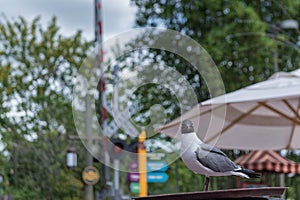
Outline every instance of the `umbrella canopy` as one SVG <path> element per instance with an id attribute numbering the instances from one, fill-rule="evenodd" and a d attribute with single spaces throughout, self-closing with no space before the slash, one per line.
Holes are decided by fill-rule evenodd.
<path id="1" fill-rule="evenodd" d="M 255 171 L 268 172 L 282 173 L 289 174 L 289 173 L 300 174 L 300 164 L 299 164 L 284 157 L 283 157 L 274 151 L 270 150 L 268 151 L 259 150 L 255 151 L 251 151 L 251 152 L 240 157 L 235 160 L 235 164 L 236 163 L 245 168 L 247 168 Z"/>
<path id="2" fill-rule="evenodd" d="M 180 124 L 185 119 L 189 119 L 193 121 L 198 135 L 204 142 L 212 144 L 224 149 L 246 149 L 250 150 L 259 149 L 263 150 L 296 149 L 300 149 L 300 69 L 290 72 L 280 72 L 276 73 L 267 80 L 221 96 L 210 99 L 199 104 L 186 113 L 162 127 L 159 131 L 162 133 L 172 137 L 180 137 Z"/>

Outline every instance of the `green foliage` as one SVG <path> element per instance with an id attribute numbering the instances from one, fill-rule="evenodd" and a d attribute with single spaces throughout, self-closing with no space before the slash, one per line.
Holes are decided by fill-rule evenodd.
<path id="1" fill-rule="evenodd" d="M 286 43 L 277 39 L 288 32 L 288 38 L 284 38 L 294 44 L 298 41 L 297 36 L 297 31 L 289 30 L 280 30 L 279 34 L 275 40 L 270 33 L 271 29 L 278 21 L 291 18 L 295 19 L 299 19 L 299 13 L 294 10 L 300 6 L 298 1 L 239 1 L 233 0 L 211 1 L 188 1 L 184 0 L 180 1 L 174 0 L 167 1 L 163 0 L 131 0 L 138 7 L 138 11 L 136 15 L 136 24 L 139 26 L 163 26 L 170 29 L 178 31 L 189 36 L 199 42 L 210 54 L 217 65 L 222 76 L 227 91 L 232 91 L 258 81 L 264 80 L 274 72 L 273 65 L 273 59 L 274 47 L 278 45 L 279 51 L 279 64 L 280 70 L 286 71 L 291 70 L 296 68 L 299 61 L 298 51 Z M 167 64 L 170 66 L 175 66 L 178 71 L 185 69 L 185 65 L 173 63 L 173 65 Z M 199 94 L 200 100 L 208 98 L 207 93 Z M 199 93 L 198 87 L 194 89 Z M 192 77 L 187 78 L 192 82 Z"/>
<path id="2" fill-rule="evenodd" d="M 65 165 L 65 159 L 68 146 L 67 135 L 75 133 L 75 127 L 73 123 L 71 103 L 72 98 L 71 94 L 73 85 L 72 78 L 78 70 L 92 43 L 84 40 L 80 31 L 69 37 L 65 37 L 60 34 L 56 18 L 52 19 L 46 27 L 42 26 L 39 17 L 28 23 L 23 17 L 10 21 L 4 17 L 0 17 L 0 90 L 1 94 L 0 101 L 0 134 L 6 161 L 4 172 L 7 185 L 5 192 L 11 195 L 16 199 L 82 199 L 83 184 L 80 175 L 80 171 L 69 171 Z M 83 149 L 82 145 L 76 145 L 79 149 Z M 84 163 L 82 156 L 79 160 Z"/>
<path id="3" fill-rule="evenodd" d="M 275 52 L 278 52 L 278 60 L 279 70 L 288 71 L 298 68 L 300 48 L 296 45 L 298 41 L 298 30 L 284 30 L 279 28 L 278 21 L 291 18 L 298 19 L 300 15 L 294 9 L 300 6 L 298 1 L 290 1 L 286 5 L 285 1 L 247 1 L 225 0 L 219 1 L 151 0 L 131 0 L 138 8 L 136 15 L 136 24 L 141 27 L 154 26 L 161 26 L 177 31 L 190 37 L 202 45 L 214 61 L 221 75 L 226 91 L 229 92 L 266 79 L 275 72 L 274 61 Z M 194 90 L 198 103 L 221 93 L 208 91 L 207 82 L 203 79 L 211 76 L 204 68 L 200 75 L 185 59 L 173 53 L 164 50 L 160 40 L 146 34 L 139 37 L 129 45 L 134 45 L 142 41 L 146 41 L 150 44 L 160 43 L 162 49 L 137 50 L 128 55 L 117 59 L 121 69 L 129 69 L 135 73 L 144 74 L 139 79 L 146 80 L 148 70 L 152 73 L 156 68 L 171 66 L 187 80 Z M 146 84 L 135 90 L 131 98 L 138 106 L 138 110 L 132 119 L 138 124 L 150 124 L 149 108 L 158 103 L 165 109 L 166 121 L 172 120 L 184 112 L 183 107 L 174 92 L 160 85 Z M 191 57 L 196 61 L 196 65 L 201 66 L 203 60 L 198 59 L 196 54 L 191 53 Z M 186 90 L 176 78 L 172 85 L 179 85 L 182 90 Z M 184 99 L 188 100 L 190 96 L 186 95 Z"/>
<path id="4" fill-rule="evenodd" d="M 21 16 L 18 20 L 12 22 L 2 19 L 0 39 L 2 49 L 0 53 L 1 61 L 1 75 L 5 85 L 1 86 L 1 91 L 4 96 L 4 108 L 6 112 L 15 111 L 20 113 L 24 113 L 17 122 L 10 122 L 18 125 L 21 130 L 15 130 L 24 133 L 26 132 L 32 136 L 32 132 L 38 135 L 43 133 L 43 130 L 52 130 L 63 124 L 66 131 L 74 131 L 74 126 L 70 123 L 72 120 L 72 116 L 63 116 L 64 111 L 71 109 L 70 105 L 72 85 L 72 77 L 76 72 L 86 55 L 86 51 L 90 44 L 83 41 L 80 31 L 69 38 L 65 38 L 58 33 L 59 29 L 56 24 L 56 18 L 53 18 L 45 30 L 39 23 L 39 18 L 35 18 L 29 25 Z M 65 109 L 55 109 L 61 107 Z"/>

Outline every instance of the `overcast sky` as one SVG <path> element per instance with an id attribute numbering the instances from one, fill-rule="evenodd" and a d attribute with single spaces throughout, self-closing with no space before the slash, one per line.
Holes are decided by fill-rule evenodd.
<path id="1" fill-rule="evenodd" d="M 57 16 L 58 24 L 61 28 L 61 34 L 68 35 L 75 33 L 76 30 L 81 29 L 84 35 L 87 39 L 94 39 L 94 0 L 0 0 L 0 13 L 6 15 L 9 19 L 19 17 L 17 16 L 22 16 L 29 20 L 30 20 L 39 15 L 42 17 L 42 23 L 47 24 L 53 15 Z M 103 8 L 103 24 L 104 40 L 105 40 L 119 33 L 133 28 L 136 8 L 130 5 L 130 0 L 102 0 Z"/>

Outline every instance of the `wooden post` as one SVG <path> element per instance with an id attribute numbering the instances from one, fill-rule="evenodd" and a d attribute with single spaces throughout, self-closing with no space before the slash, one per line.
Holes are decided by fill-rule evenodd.
<path id="1" fill-rule="evenodd" d="M 146 166 L 147 164 L 146 149 L 144 145 L 144 143 L 146 139 L 146 132 L 144 131 L 142 131 L 139 136 L 138 154 L 138 161 L 140 180 L 139 179 L 140 187 L 139 197 L 143 197 L 147 196 L 147 170 Z"/>

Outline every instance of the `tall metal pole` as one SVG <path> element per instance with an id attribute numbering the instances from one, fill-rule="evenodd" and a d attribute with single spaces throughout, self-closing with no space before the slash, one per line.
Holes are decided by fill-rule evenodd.
<path id="1" fill-rule="evenodd" d="M 120 180 L 119 178 L 120 174 L 119 176 L 120 161 L 119 159 L 115 159 L 113 160 L 114 172 L 114 190 L 115 198 L 113 199 L 120 199 L 121 197 L 119 196 L 120 192 L 119 193 L 120 187 L 120 183 L 119 185 Z"/>
<path id="2" fill-rule="evenodd" d="M 91 131 L 91 102 L 90 97 L 88 92 L 87 92 L 85 101 L 86 105 L 86 114 L 85 119 L 86 119 L 85 123 L 86 133 L 87 142 L 86 159 L 86 165 L 88 166 L 92 166 L 93 164 L 93 158 L 89 152 L 88 150 L 89 150 L 92 144 Z M 93 192 L 93 186 L 85 184 L 85 200 L 92 200 L 94 199 Z"/>
<path id="3" fill-rule="evenodd" d="M 97 62 L 96 62 L 100 71 L 100 76 L 101 74 L 99 88 L 98 87 L 99 92 L 100 110 L 99 108 L 100 120 L 101 125 L 103 125 L 104 117 L 105 119 L 103 108 L 103 93 L 105 86 L 104 80 L 103 59 L 103 55 L 102 36 L 102 14 L 101 9 L 102 7 L 101 0 L 95 0 L 95 40 L 98 48 L 97 51 Z"/>
<path id="4" fill-rule="evenodd" d="M 105 84 L 104 73 L 103 64 L 104 60 L 103 55 L 103 47 L 102 43 L 103 39 L 103 28 L 102 24 L 103 20 L 102 13 L 102 1 L 100 0 L 94 0 L 95 8 L 95 41 L 97 44 L 98 49 L 97 52 L 97 62 L 100 72 L 101 75 L 100 80 L 100 87 L 98 88 L 99 96 L 99 106 L 100 124 L 102 128 L 103 131 L 104 129 L 105 121 L 107 117 L 107 113 L 103 105 L 103 101 L 105 88 Z M 108 143 L 107 145 L 108 138 L 105 138 L 104 142 L 103 140 L 104 146 L 104 176 L 106 183 L 110 183 L 110 174 L 109 167 L 110 158 L 107 149 Z"/>
<path id="5" fill-rule="evenodd" d="M 101 0 L 95 0 L 95 40 L 97 44 L 98 49 L 97 52 L 97 62 L 96 62 L 99 68 L 101 76 L 100 79 L 99 95 L 100 107 L 99 111 L 100 117 L 100 122 L 102 126 L 105 119 L 105 114 L 103 106 L 103 93 L 105 89 L 104 75 L 103 64 L 103 54 L 102 35 L 102 13 L 101 9 L 102 7 Z"/>

